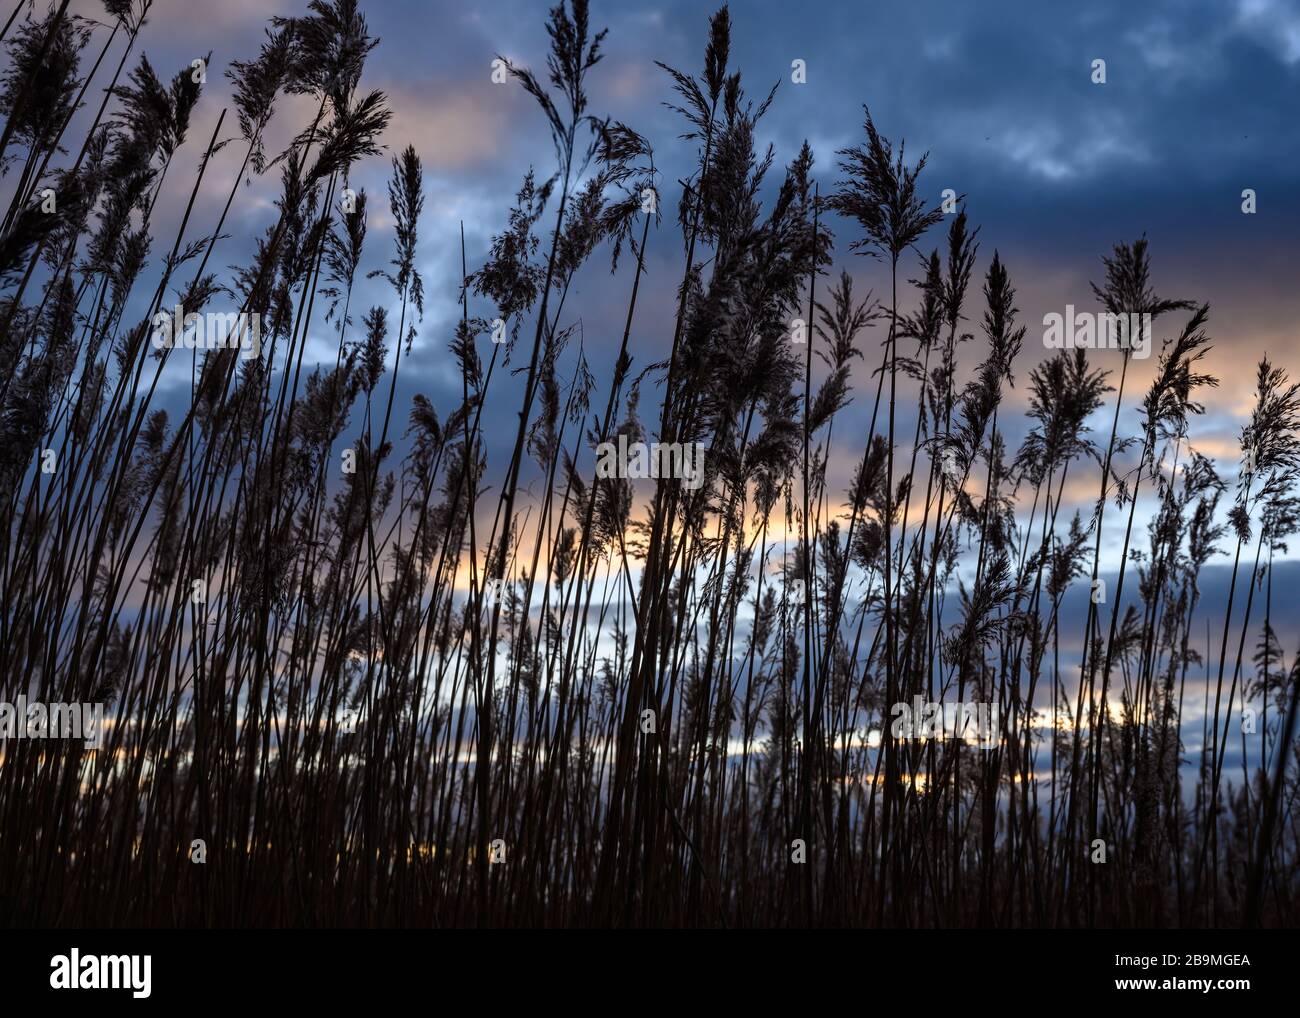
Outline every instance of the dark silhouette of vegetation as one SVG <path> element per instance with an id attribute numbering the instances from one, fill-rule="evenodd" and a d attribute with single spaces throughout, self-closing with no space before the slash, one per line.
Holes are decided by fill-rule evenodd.
<path id="1" fill-rule="evenodd" d="M 1264 359 L 1235 481 L 1187 440 L 1212 378 L 1201 366 L 1212 339 L 1209 306 L 1155 296 L 1147 239 L 1115 245 L 1093 290 L 1102 311 L 1151 315 L 1161 341 L 1151 386 L 1135 401 L 1127 349 L 1105 366 L 1078 349 L 1030 360 L 1008 260 L 983 254 L 969 218 L 929 203 L 924 156 L 913 159 L 865 114 L 865 136 L 819 178 L 807 143 L 784 164 L 757 140 L 777 89 L 751 95 L 731 61 L 731 13 L 713 14 L 698 75 L 659 65 L 692 162 L 668 227 L 651 142 L 598 110 L 603 40 L 582 0 L 552 9 L 545 73 L 505 64 L 544 116 L 555 150 L 525 175 L 481 266 L 462 258 L 459 323 L 444 341 L 461 378 L 459 399 L 398 401 L 398 376 L 423 334 L 424 170 L 413 145 L 392 157 L 390 255 L 373 250 L 375 197 L 348 186 L 358 165 L 382 157 L 390 99 L 361 85 L 376 45 L 357 0 L 311 0 L 302 16 L 273 19 L 257 56 L 228 64 L 237 138 L 189 139 L 205 83 L 188 65 L 169 77 L 136 52 L 151 0 L 106 1 L 103 22 L 70 15 L 66 1 L 5 24 L 0 167 L 11 190 L 0 238 L 0 701 L 106 702 L 104 744 L 36 738 L 0 742 L 0 924 L 32 925 L 1171 926 L 1294 925 L 1300 912 L 1299 659 L 1277 637 L 1272 564 L 1300 523 L 1300 384 Z M 610 378 L 596 378 L 583 351 L 574 284 L 608 258 L 628 301 Z M 595 448 L 619 439 L 705 446 L 703 484 L 601 476 Z M 259 315 L 261 349 L 156 347 L 149 335 L 174 293 L 187 312 Z M 916 699 L 994 704 L 993 741 L 901 738 L 890 708 Z M 669 336 L 647 347 L 642 288 L 651 230 L 679 233 L 682 262 Z M 210 271 L 235 194 L 279 176 L 273 214 L 246 264 Z M 1068 591 L 1096 588 L 1116 514 L 1124 517 L 1118 579 L 1076 633 L 1062 615 Z M 1227 541 L 1233 579 L 1213 661 L 1198 576 Z M 267 151 L 282 96 L 311 96 L 314 112 L 282 152 Z M 836 260 L 859 253 L 888 266 L 889 294 L 863 294 Z M 1068 480 L 1093 470 L 1101 482 L 1091 518 L 1061 518 Z M 188 357 L 192 389 L 179 420 L 161 409 L 160 380 Z M 194 168 L 175 237 L 154 228 L 155 202 Z M 1018 362 L 1027 360 L 1028 435 L 1007 447 Z M 359 273 L 392 286 L 391 306 L 353 307 Z M 233 140 L 244 149 L 234 180 L 210 180 L 211 156 Z M 513 420 L 509 459 L 489 465 L 483 429 Z M 215 224 L 192 214 L 202 188 L 228 192 Z M 66 129 L 93 89 L 104 97 L 78 141 Z M 1200 757 L 1183 746 L 1187 717 L 1205 717 Z M 336 338 L 334 362 L 312 363 L 309 336 Z M 502 374 L 522 379 L 522 405 L 505 414 Z M 857 399 L 871 406 L 866 434 L 840 416 Z M 856 464 L 846 492 L 829 482 L 839 454 Z M 1240 718 L 1246 706 L 1261 716 L 1249 744 Z M 1142 541 L 1138 497 L 1156 506 Z M 1184 694 L 1204 674 L 1205 709 Z M 920 406 L 910 437 L 898 410 Z M 1242 772 L 1225 766 L 1238 739 Z"/>

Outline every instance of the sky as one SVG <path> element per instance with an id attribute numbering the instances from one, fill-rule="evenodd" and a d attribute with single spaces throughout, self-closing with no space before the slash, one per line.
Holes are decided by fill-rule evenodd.
<path id="1" fill-rule="evenodd" d="M 1295 180 L 1300 158 L 1300 3 L 1295 0 L 1096 0 L 1083 5 L 1039 1 L 899 0 L 794 3 L 742 0 L 732 5 L 732 60 L 753 96 L 779 85 L 758 142 L 773 145 L 778 171 L 807 139 L 823 193 L 840 179 L 836 151 L 862 141 L 864 104 L 883 133 L 913 157 L 929 153 L 920 189 L 936 205 L 947 187 L 966 196 L 965 209 L 980 232 L 979 275 L 996 249 L 1010 271 L 1027 337 L 1008 403 L 1023 409 L 1027 370 L 1044 355 L 1042 316 L 1095 305 L 1090 290 L 1114 244 L 1148 237 L 1157 294 L 1209 303 L 1212 349 L 1204 365 L 1222 384 L 1201 394 L 1207 411 L 1192 424 L 1191 440 L 1234 481 L 1237 437 L 1252 400 L 1255 366 L 1262 356 L 1300 372 L 1300 191 Z M 361 84 L 387 92 L 394 111 L 383 155 L 360 164 L 351 183 L 370 192 L 372 213 L 363 272 L 385 266 L 392 253 L 392 221 L 384 197 L 391 156 L 411 143 L 424 163 L 426 200 L 417 249 L 428 302 L 411 357 L 403 360 L 395 407 L 424 392 L 444 416 L 460 397 L 461 381 L 447 348 L 459 310 L 461 226 L 471 270 L 480 265 L 526 171 L 553 172 L 552 148 L 537 104 L 516 84 L 491 81 L 495 56 L 540 70 L 546 58 L 545 4 L 508 0 L 380 0 L 362 5 L 377 45 Z M 693 2 L 595 2 L 591 22 L 609 30 L 602 62 L 590 73 L 591 113 L 627 122 L 653 144 L 665 208 L 673 211 L 694 157 L 658 60 L 691 74 L 701 71 L 710 5 Z M 303 0 L 231 0 L 202 4 L 159 1 L 140 45 L 163 77 L 212 50 L 209 83 L 155 216 L 164 237 L 183 211 L 198 158 L 230 93 L 223 69 L 256 53 L 269 16 L 303 14 Z M 670 213 L 651 235 L 631 346 L 634 372 L 667 354 L 684 253 Z M 568 302 L 593 371 L 604 385 L 621 333 L 631 277 L 626 264 L 613 276 L 600 252 L 578 278 Z M 270 174 L 239 188 L 214 265 L 244 264 L 272 215 L 279 182 Z M 874 390 L 863 365 L 855 375 L 855 400 L 837 420 L 830 490 L 842 491 L 862 446 L 840 436 L 866 435 Z M 856 224 L 836 219 L 833 275 L 848 269 L 862 292 L 888 293 L 883 267 L 847 250 L 861 236 Z M 238 169 L 241 147 L 233 143 L 215 158 L 192 216 L 201 229 L 212 228 Z M 486 432 L 489 464 L 509 459 L 522 378 L 501 378 L 496 397 L 513 409 Z M 278 152 L 312 115 L 310 98 L 281 100 L 267 148 Z M 1134 363 L 1121 415 L 1120 434 L 1137 430 L 1136 400 L 1157 360 Z M 333 365 L 338 338 L 317 314 L 307 358 Z M 397 317 L 391 288 L 377 280 L 360 282 L 353 311 L 382 303 Z M 167 379 L 163 402 L 188 400 L 189 368 Z M 1080 470 L 1073 507 L 1089 511 L 1097 480 Z M 1300 638 L 1300 621 L 1284 612 L 1278 627 L 1290 652 Z M 979 366 L 980 339 L 962 349 L 964 374 Z M 1014 449 L 1027 426 L 1007 413 L 1007 444 Z M 1225 558 L 1207 570 L 1207 589 L 1222 590 Z M 1121 354 L 1099 351 L 1093 364 L 1117 372 Z M 915 398 L 901 408 L 898 431 L 910 435 Z M 863 337 L 868 363 L 878 360 L 880 333 Z M 1157 343 L 1183 320 L 1172 315 L 1157 324 Z M 1104 562 L 1112 577 L 1121 551 L 1108 542 Z M 942 227 L 921 239 L 923 253 L 942 243 Z M 90 0 L 74 0 L 72 10 L 103 18 Z M 1103 442 L 1113 403 L 1093 423 Z M 1256 195 L 1253 215 L 1241 210 L 1247 188 Z M 806 67 L 805 83 L 791 81 L 796 59 Z M 493 309 L 471 302 L 470 313 L 491 318 Z M 1105 83 L 1094 82 L 1096 60 L 1105 61 Z M 221 136 L 236 135 L 231 110 Z M 903 267 L 914 277 L 919 254 Z"/>
<path id="2" fill-rule="evenodd" d="M 995 248 L 1009 268 L 1028 335 L 1017 381 L 1045 350 L 1040 341 L 1045 313 L 1095 308 L 1090 289 L 1114 243 L 1149 237 L 1157 293 L 1211 304 L 1209 370 L 1222 379 L 1191 434 L 1198 447 L 1215 456 L 1233 456 L 1242 419 L 1251 404 L 1254 365 L 1264 353 L 1288 368 L 1300 368 L 1300 288 L 1296 287 L 1300 202 L 1293 171 L 1300 161 L 1295 99 L 1300 81 L 1300 5 L 1294 0 L 1067 4 L 916 2 L 786 4 L 743 0 L 732 8 L 732 60 L 753 95 L 779 85 L 758 141 L 773 145 L 778 169 L 808 140 L 823 191 L 840 179 L 836 151 L 861 141 L 864 103 L 885 136 L 929 157 L 921 188 L 937 204 L 945 187 L 966 195 L 965 209 L 980 232 L 982 274 Z M 390 152 L 361 164 L 352 182 L 372 196 L 366 271 L 391 257 L 391 221 L 384 196 L 391 154 L 414 144 L 425 168 L 426 206 L 419 233 L 419 263 L 429 301 L 415 348 L 399 379 L 399 407 L 420 390 L 439 407 L 461 390 L 446 344 L 458 312 L 461 223 L 471 271 L 480 264 L 526 170 L 552 172 L 551 150 L 541 112 L 517 84 L 492 83 L 494 56 L 541 69 L 545 60 L 544 3 L 384 2 L 362 5 L 378 46 L 369 59 L 362 87 L 384 89 L 396 113 L 384 140 Z M 692 3 L 597 3 L 591 21 L 608 29 L 604 59 L 591 73 L 592 113 L 626 121 L 654 144 L 665 209 L 674 209 L 693 155 L 657 60 L 694 74 L 702 67 L 709 6 Z M 252 57 L 269 15 L 302 13 L 296 0 L 238 0 L 208 6 L 199 19 L 190 4 L 166 3 L 151 13 L 142 48 L 163 75 L 212 50 L 212 72 L 175 177 L 156 213 L 164 234 L 190 195 L 183 162 L 196 163 L 230 90 L 223 73 L 230 59 Z M 671 342 L 673 300 L 684 258 L 670 214 L 652 234 L 631 351 L 638 365 L 662 358 Z M 630 283 L 627 269 L 612 277 L 599 254 L 580 276 L 570 302 L 596 376 L 613 361 Z M 242 263 L 271 216 L 278 183 L 270 174 L 239 190 L 217 263 Z M 200 225 L 215 222 L 242 150 L 233 143 L 215 159 L 193 216 Z M 835 275 L 844 268 L 879 296 L 888 289 L 883 267 L 847 251 L 858 226 L 836 219 Z M 275 152 L 301 123 L 310 99 L 281 100 L 268 147 Z M 318 318 L 308 355 L 332 364 L 337 340 Z M 394 302 L 385 283 L 362 283 L 354 307 Z M 865 430 L 871 400 L 859 397 L 841 419 Z M 1131 376 L 1135 393 L 1155 366 L 1154 356 Z M 1120 353 L 1097 353 L 1097 366 L 1117 369 Z M 806 83 L 791 82 L 793 60 L 805 61 Z M 1106 61 L 1106 83 L 1093 83 L 1093 60 Z M 1241 212 L 1245 189 L 1255 191 L 1256 213 Z M 941 228 L 921 240 L 922 252 L 942 243 Z M 1007 396 L 1013 406 L 1024 406 L 1023 384 Z M 965 369 L 977 366 L 978 348 L 967 348 Z M 496 446 L 507 450 L 514 437 L 506 427 Z M 847 480 L 850 456 L 831 467 Z M 1120 421 L 1137 426 L 1131 400 Z M 865 366 L 857 379 L 859 396 L 868 389 Z"/>

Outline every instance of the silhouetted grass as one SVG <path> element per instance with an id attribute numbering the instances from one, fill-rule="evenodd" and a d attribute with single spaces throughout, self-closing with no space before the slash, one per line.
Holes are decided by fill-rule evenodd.
<path id="1" fill-rule="evenodd" d="M 203 87 L 188 67 L 161 79 L 142 53 L 125 73 L 150 4 L 106 2 L 107 23 L 88 24 L 59 7 L 6 24 L 0 153 L 13 188 L 0 240 L 2 394 L 0 700 L 108 701 L 111 724 L 98 751 L 72 740 L 10 740 L 0 747 L 0 921 L 7 925 L 1205 926 L 1296 922 L 1300 836 L 1295 736 L 1300 665 L 1273 630 L 1273 559 L 1300 523 L 1300 387 L 1264 360 L 1235 483 L 1187 441 L 1211 377 L 1198 366 L 1211 343 L 1209 306 L 1155 296 L 1146 239 L 1115 246 L 1094 293 L 1105 311 L 1149 313 L 1165 336 L 1150 388 L 1134 400 L 1126 350 L 1105 370 L 1077 349 L 1029 359 L 1009 264 L 982 254 L 965 210 L 947 219 L 926 197 L 925 156 L 912 160 L 865 115 L 865 141 L 836 154 L 837 180 L 818 179 L 807 144 L 783 167 L 755 141 L 775 90 L 751 100 L 730 63 L 730 12 L 712 16 L 699 76 L 660 65 L 694 159 L 669 228 L 650 141 L 592 110 L 603 42 L 579 0 L 551 11 L 546 74 L 507 64 L 549 125 L 554 161 L 527 172 L 481 266 L 462 260 L 461 319 L 446 345 L 463 378 L 458 401 L 397 403 L 398 375 L 422 331 L 423 172 L 414 146 L 391 160 L 392 255 L 375 252 L 354 168 L 380 155 L 391 112 L 386 95 L 361 86 L 375 41 L 355 0 L 312 0 L 302 17 L 274 19 L 258 56 L 229 65 L 243 161 L 233 181 L 209 179 L 226 111 L 201 152 L 186 142 Z M 263 314 L 261 351 L 193 350 L 191 399 L 178 422 L 160 408 L 159 379 L 178 349 L 151 346 L 152 321 L 174 292 L 187 310 Z M 619 438 L 705 445 L 705 484 L 662 478 L 650 489 L 596 473 L 594 447 Z M 593 375 L 583 348 L 572 284 L 608 255 L 628 298 L 610 378 Z M 1000 721 L 992 746 L 895 736 L 890 706 L 917 698 L 995 703 Z M 246 179 L 265 193 L 275 172 L 280 196 L 248 264 L 209 273 L 233 198 Z M 678 231 L 683 260 L 668 336 L 647 345 L 642 288 L 650 230 Z M 1214 663 L 1197 576 L 1234 536 L 1233 575 Z M 1060 631 L 1066 592 L 1096 586 L 1117 514 L 1124 526 L 1116 589 L 1090 600 L 1082 633 Z M 884 301 L 821 277 L 851 252 L 881 259 L 891 281 Z M 316 112 L 282 153 L 266 152 L 266 132 L 283 94 L 312 96 Z M 1188 679 L 1203 671 L 1214 693 L 1199 759 L 1183 748 Z M 483 430 L 507 419 L 503 372 L 523 379 L 510 458 L 489 465 Z M 1061 517 L 1068 482 L 1094 464 L 1102 480 L 1091 519 Z M 168 176 L 189 198 L 175 237 L 158 235 L 151 215 Z M 1009 395 L 1026 360 L 1029 435 L 1009 450 Z M 105 96 L 70 162 L 67 124 L 93 87 Z M 392 286 L 391 306 L 352 307 L 360 271 Z M 227 189 L 223 212 L 208 229 L 191 216 L 201 188 Z M 338 342 L 333 364 L 306 361 L 323 319 Z M 846 492 L 829 482 L 837 452 L 857 463 Z M 856 399 L 871 407 L 865 435 L 840 419 Z M 1243 705 L 1259 705 L 1261 741 L 1246 743 Z M 1242 774 L 1223 773 L 1233 733 L 1241 733 Z M 1155 503 L 1144 546 L 1136 512 L 1139 495 Z M 897 418 L 907 400 L 920 406 L 910 437 Z M 117 71 L 103 83 L 99 64 L 117 48 Z M 1110 416 L 1104 445 L 1089 424 Z"/>

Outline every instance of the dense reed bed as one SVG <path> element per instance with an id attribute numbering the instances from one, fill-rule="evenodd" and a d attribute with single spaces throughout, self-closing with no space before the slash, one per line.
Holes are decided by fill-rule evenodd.
<path id="1" fill-rule="evenodd" d="M 1208 305 L 1157 296 L 1145 238 L 1098 254 L 1097 308 L 1152 316 L 1156 339 L 1150 385 L 1134 388 L 1129 352 L 1045 351 L 1018 315 L 1012 270 L 959 209 L 945 215 L 924 165 L 866 117 L 861 143 L 838 153 L 772 153 L 755 140 L 774 93 L 750 95 L 731 63 L 728 9 L 707 20 L 699 72 L 663 67 L 664 97 L 675 108 L 694 167 L 680 184 L 661 179 L 650 140 L 595 108 L 603 38 L 580 0 L 550 11 L 547 68 L 504 67 L 536 103 L 555 144 L 526 173 L 480 265 L 461 250 L 464 280 L 423 280 L 416 250 L 426 223 L 420 154 L 389 139 L 390 98 L 362 84 L 377 49 L 357 0 L 311 0 L 302 16 L 271 21 L 260 53 L 228 64 L 233 100 L 210 139 L 189 136 L 206 84 L 191 66 L 158 73 L 146 57 L 150 0 L 110 0 L 94 22 L 18 4 L 4 29 L 0 151 L 7 204 L 0 247 L 0 699 L 108 704 L 103 740 L 12 738 L 0 744 L 0 924 L 29 925 L 1200 926 L 1293 925 L 1300 911 L 1296 690 L 1300 661 L 1275 635 L 1273 562 L 1298 524 L 1300 388 L 1265 360 L 1237 462 L 1215 463 L 1187 440 L 1213 378 L 1201 367 L 1215 326 Z M 611 373 L 597 378 L 583 350 L 574 281 L 611 263 L 627 297 Z M 154 322 L 177 303 L 196 314 L 258 315 L 259 350 L 157 347 Z M 597 470 L 597 447 L 620 439 L 704 448 L 702 477 L 641 480 Z M 892 706 L 918 698 L 992 705 L 992 740 L 899 737 Z M 463 380 L 457 398 L 399 400 L 397 383 L 415 344 L 441 346 Z M 227 211 L 245 183 L 275 202 L 251 261 L 222 271 Z M 672 307 L 646 312 L 647 245 L 681 252 Z M 310 97 L 314 113 L 282 152 L 265 148 L 283 97 Z M 1232 561 L 1232 589 L 1221 617 L 1202 607 L 1197 576 L 1216 555 Z M 462 315 L 452 336 L 422 329 L 426 284 L 453 290 Z M 189 199 L 174 237 L 154 229 L 153 208 L 165 187 Z M 890 284 L 877 300 L 846 271 L 861 254 L 878 260 Z M 386 198 L 352 189 L 357 166 L 392 159 Z M 1099 477 L 1093 513 L 1060 512 L 1077 475 Z M 1006 440 L 1014 387 L 1027 394 L 1031 429 L 1018 449 Z M 1069 591 L 1112 581 L 1079 624 L 1061 610 Z M 162 408 L 164 384 L 188 360 L 192 385 L 179 413 Z M 210 156 L 227 143 L 243 151 L 235 179 L 215 179 Z M 485 426 L 513 434 L 509 459 L 488 463 Z M 364 311 L 352 296 L 368 275 L 392 290 Z M 1102 533 L 1124 535 L 1117 579 L 1102 560 Z M 216 221 L 190 215 L 199 193 L 225 196 Z M 836 452 L 856 462 L 847 490 L 829 479 Z M 393 231 L 367 236 L 367 212 L 386 204 Z M 853 402 L 870 409 L 867 431 L 840 421 Z M 304 355 L 324 335 L 338 352 L 322 364 Z M 1185 717 L 1201 719 L 1201 748 L 1185 749 Z"/>

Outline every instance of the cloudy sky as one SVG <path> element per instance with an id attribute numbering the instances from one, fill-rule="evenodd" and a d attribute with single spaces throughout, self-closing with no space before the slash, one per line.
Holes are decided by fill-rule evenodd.
<path id="1" fill-rule="evenodd" d="M 1300 193 L 1294 177 L 1300 162 L 1300 4 L 1292 0 L 1099 0 L 1081 5 L 1015 0 L 973 4 L 966 0 L 824 0 L 815 4 L 742 0 L 732 6 L 732 60 L 753 95 L 780 84 L 759 140 L 774 147 L 778 167 L 809 141 L 823 193 L 837 181 L 836 150 L 861 141 L 864 103 L 885 135 L 929 156 L 921 188 L 937 204 L 945 187 L 967 195 L 966 209 L 980 230 L 980 274 L 996 248 L 1009 268 L 1028 333 L 1011 402 L 1023 407 L 1027 368 L 1042 355 L 1042 316 L 1074 306 L 1094 309 L 1089 283 L 1102 278 L 1102 257 L 1118 242 L 1149 237 L 1157 293 L 1211 304 L 1209 370 L 1222 378 L 1190 436 L 1234 480 L 1237 435 L 1250 406 L 1255 365 L 1264 353 L 1293 372 L 1300 371 Z M 377 0 L 362 6 L 379 45 L 370 57 L 362 86 L 386 91 L 396 113 L 385 138 L 390 154 L 412 143 L 424 162 L 427 203 L 419 229 L 420 267 L 429 301 L 413 354 L 402 366 L 397 407 L 423 391 L 441 412 L 459 400 L 461 383 L 446 350 L 457 308 L 462 222 L 471 270 L 480 264 L 525 172 L 552 173 L 551 146 L 536 104 L 515 84 L 492 83 L 494 56 L 541 69 L 546 57 L 545 4 L 510 0 Z M 656 59 L 693 74 L 700 72 L 710 6 L 693 1 L 595 2 L 591 20 L 609 29 L 604 60 L 591 74 L 592 113 L 626 121 L 654 144 L 665 206 L 674 209 L 693 156 Z M 201 150 L 230 94 L 223 68 L 256 52 L 269 16 L 303 13 L 302 0 L 158 1 L 141 45 L 162 76 L 213 50 L 208 88 L 157 214 L 162 236 L 183 208 Z M 631 346 L 635 370 L 664 356 L 672 340 L 673 293 L 682 270 L 681 242 L 668 215 L 651 240 Z M 606 380 L 621 331 L 631 274 L 597 257 L 579 278 L 568 304 L 597 378 Z M 270 218 L 279 183 L 267 176 L 239 189 L 216 265 L 243 263 Z M 392 221 L 383 198 L 388 156 L 362 164 L 352 181 L 373 195 L 365 272 L 392 256 Z M 208 228 L 215 222 L 243 153 L 233 144 L 215 160 L 193 216 Z M 848 252 L 858 228 L 837 220 L 834 273 L 847 268 L 865 289 L 888 290 L 879 266 Z M 866 368 L 858 372 L 855 401 L 836 422 L 836 436 L 866 435 L 871 403 Z M 311 118 L 310 100 L 284 100 L 267 146 L 276 151 Z M 1121 416 L 1121 434 L 1137 430 L 1135 399 L 1156 361 L 1135 362 Z M 506 414 L 487 434 L 489 464 L 508 459 L 515 422 Z M 318 315 L 308 356 L 333 364 L 337 339 Z M 831 490 L 841 490 L 862 445 L 848 444 L 832 467 Z M 395 302 L 379 281 L 361 284 L 353 309 Z M 1222 597 L 1227 564 L 1206 570 L 1207 604 Z M 1076 505 L 1088 507 L 1097 482 L 1080 472 Z M 518 380 L 502 379 L 495 397 L 515 409 Z M 1278 619 L 1288 650 L 1294 650 L 1300 622 Z M 978 366 L 980 341 L 966 345 L 964 371 Z M 1118 370 L 1120 354 L 1099 352 L 1096 365 Z M 189 398 L 187 369 L 167 398 Z M 795 59 L 806 64 L 806 83 L 790 80 Z M 1246 188 L 1256 193 L 1257 212 L 1241 211 Z M 1025 426 L 1011 421 L 1007 441 L 1014 449 Z M 89 0 L 75 0 L 73 10 L 100 17 Z M 1092 81 L 1096 60 L 1105 60 L 1105 84 Z M 942 241 L 938 231 L 921 242 L 925 251 Z M 875 360 L 877 336 L 860 343 Z M 491 317 L 493 309 L 471 305 L 471 313 Z"/>
<path id="2" fill-rule="evenodd" d="M 966 209 L 981 232 L 981 273 L 996 248 L 1010 269 L 1029 334 L 1018 382 L 1041 345 L 1043 314 L 1094 307 L 1088 283 L 1101 277 L 1101 258 L 1117 242 L 1149 237 L 1157 292 L 1211 304 L 1209 369 L 1222 379 L 1192 437 L 1206 453 L 1232 457 L 1243 413 L 1250 407 L 1253 367 L 1264 352 L 1290 369 L 1300 367 L 1300 293 L 1296 256 L 1300 206 L 1293 170 L 1300 162 L 1295 98 L 1300 80 L 1300 6 L 1293 0 L 1229 0 L 1091 3 L 1084 8 L 1036 2 L 900 2 L 792 4 L 746 0 L 733 6 L 732 62 L 754 94 L 780 83 L 760 141 L 773 144 L 779 167 L 808 139 L 824 191 L 838 179 L 835 152 L 861 140 L 864 103 L 887 136 L 930 158 L 921 182 L 936 203 L 946 187 L 967 195 Z M 420 264 L 430 302 L 402 389 L 426 392 L 438 406 L 461 390 L 445 348 L 457 307 L 460 224 L 464 224 L 471 270 L 480 262 L 526 170 L 551 173 L 551 150 L 538 108 L 516 84 L 493 84 L 491 61 L 498 54 L 539 69 L 545 61 L 544 4 L 490 0 L 475 3 L 386 0 L 362 6 L 378 44 L 362 85 L 387 91 L 396 114 L 385 139 L 391 152 L 413 143 L 425 165 L 427 202 L 420 228 Z M 609 28 L 604 60 L 591 75 L 592 112 L 628 122 L 654 144 L 666 206 L 674 207 L 693 154 L 678 117 L 662 104 L 672 96 L 656 59 L 692 73 L 701 67 L 709 7 L 694 3 L 598 3 L 592 3 L 592 22 Z M 215 70 L 253 54 L 270 15 L 302 13 L 297 0 L 237 0 L 204 6 L 160 0 L 142 44 L 161 75 L 212 49 Z M 680 240 L 667 217 L 652 238 L 631 352 L 640 365 L 661 357 L 671 339 L 672 294 L 682 267 Z M 594 369 L 607 366 L 620 334 L 630 273 L 612 277 L 595 258 L 570 301 Z M 269 219 L 279 182 L 267 178 L 240 189 L 218 262 L 241 263 Z M 222 73 L 214 73 L 159 213 L 164 226 L 189 197 L 184 160 L 196 161 L 230 90 Z M 361 166 L 354 181 L 373 195 L 366 268 L 378 267 L 391 252 L 391 222 L 383 198 L 388 159 L 376 158 Z M 215 161 L 195 214 L 199 223 L 215 221 L 241 151 L 233 144 Z M 882 293 L 881 268 L 847 251 L 856 225 L 835 220 L 836 265 Z M 282 101 L 272 131 L 272 148 L 310 117 L 307 100 Z M 336 340 L 321 321 L 311 352 L 332 363 Z M 386 286 L 364 284 L 355 306 L 392 302 Z M 864 427 L 870 400 L 859 398 L 843 419 Z M 1242 214 L 1242 191 L 1255 191 L 1258 212 Z M 795 59 L 806 62 L 806 84 L 790 81 Z M 1093 60 L 1106 61 L 1106 84 L 1093 83 Z M 1139 387 L 1155 359 L 1135 367 Z M 938 231 L 922 241 L 923 250 L 942 241 Z M 1121 420 L 1135 427 L 1131 402 Z"/>

